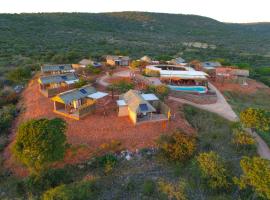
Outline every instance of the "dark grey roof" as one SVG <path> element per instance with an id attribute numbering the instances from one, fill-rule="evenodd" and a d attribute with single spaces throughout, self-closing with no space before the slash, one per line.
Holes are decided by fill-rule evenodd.
<path id="1" fill-rule="evenodd" d="M 58 97 L 67 104 L 72 102 L 72 101 L 81 99 L 86 97 L 91 94 L 96 93 L 96 89 L 90 85 L 85 85 L 85 86 L 64 92 L 57 95 L 56 97 Z"/>
<path id="2" fill-rule="evenodd" d="M 175 64 L 180 64 L 185 62 L 185 60 L 183 58 L 179 57 L 178 58 L 172 59 L 171 62 Z"/>
<path id="3" fill-rule="evenodd" d="M 128 106 L 130 110 L 131 110 L 136 113 L 145 112 L 155 112 L 156 110 L 148 101 L 144 100 L 139 91 L 135 90 L 130 90 L 124 94 L 120 96 L 120 99 L 124 100 Z"/>
<path id="4" fill-rule="evenodd" d="M 72 65 L 70 64 L 58 64 L 56 65 L 45 65 L 41 66 L 41 71 L 44 72 L 49 72 L 64 71 L 68 71 L 72 70 Z"/>
<path id="5" fill-rule="evenodd" d="M 66 74 L 52 75 L 40 77 L 40 79 L 39 79 L 41 84 L 59 83 L 66 82 L 64 81 L 69 81 L 78 79 L 74 73 L 64 73 Z"/>
<path id="6" fill-rule="evenodd" d="M 202 67 L 206 67 L 205 68 L 209 67 L 213 68 L 217 67 L 221 67 L 222 65 L 218 62 L 203 62 L 202 65 Z"/>
<path id="7" fill-rule="evenodd" d="M 110 60 L 129 60 L 131 59 L 127 56 L 119 56 L 113 55 L 109 55 L 105 57 L 107 58 L 105 59 Z"/>

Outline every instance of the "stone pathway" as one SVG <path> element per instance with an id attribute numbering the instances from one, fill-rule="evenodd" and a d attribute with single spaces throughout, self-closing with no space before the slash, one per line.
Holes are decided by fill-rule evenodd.
<path id="1" fill-rule="evenodd" d="M 265 142 L 256 132 L 252 132 L 251 129 L 247 129 L 247 130 L 256 140 L 258 145 L 257 149 L 258 153 L 262 158 L 270 160 L 270 150 L 268 146 Z"/>

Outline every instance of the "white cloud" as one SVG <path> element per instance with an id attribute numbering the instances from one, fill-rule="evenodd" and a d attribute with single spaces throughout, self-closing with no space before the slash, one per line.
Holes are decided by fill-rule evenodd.
<path id="1" fill-rule="evenodd" d="M 78 0 L 74 1 L 66 0 L 0 0 L 0 13 L 10 13 L 33 12 L 103 12 L 126 11 L 141 11 L 156 12 L 171 13 L 194 14 L 206 16 L 222 21 L 229 22 L 245 22 L 266 21 L 270 22 L 270 13 L 267 8 L 269 7 L 269 0 L 195 0 L 94 0 Z"/>

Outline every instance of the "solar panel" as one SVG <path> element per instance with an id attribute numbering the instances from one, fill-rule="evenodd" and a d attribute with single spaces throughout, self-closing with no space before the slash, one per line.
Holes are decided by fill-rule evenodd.
<path id="1" fill-rule="evenodd" d="M 143 111 L 148 111 L 148 107 L 147 104 L 140 104 L 139 107 L 140 105 L 140 110 Z"/>
<path id="2" fill-rule="evenodd" d="M 62 76 L 60 77 L 64 80 L 67 80 L 67 76 Z"/>
<path id="3" fill-rule="evenodd" d="M 84 89 L 80 89 L 80 92 L 84 94 L 87 94 L 87 91 Z"/>

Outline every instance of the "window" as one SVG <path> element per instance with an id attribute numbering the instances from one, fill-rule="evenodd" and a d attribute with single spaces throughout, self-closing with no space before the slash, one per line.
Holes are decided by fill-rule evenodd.
<path id="1" fill-rule="evenodd" d="M 84 94 L 87 94 L 87 91 L 84 89 L 80 89 L 80 92 Z"/>
<path id="2" fill-rule="evenodd" d="M 148 111 L 148 107 L 147 104 L 140 104 L 139 106 L 141 111 L 143 112 Z"/>

